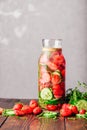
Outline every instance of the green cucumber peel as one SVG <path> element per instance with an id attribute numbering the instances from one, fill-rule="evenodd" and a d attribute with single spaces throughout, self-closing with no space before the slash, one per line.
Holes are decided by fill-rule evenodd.
<path id="1" fill-rule="evenodd" d="M 4 109 L 3 113 L 1 114 L 4 116 L 15 116 L 15 114 L 14 110 L 10 109 Z"/>
<path id="2" fill-rule="evenodd" d="M 57 70 L 53 72 L 52 75 L 59 75 L 60 77 L 61 78 L 62 78 L 62 74 L 61 74 L 60 70 Z"/>
<path id="3" fill-rule="evenodd" d="M 51 118 L 56 119 L 59 115 L 59 113 L 57 112 L 46 111 L 42 112 L 42 113 L 38 115 L 38 117 L 49 118 Z"/>

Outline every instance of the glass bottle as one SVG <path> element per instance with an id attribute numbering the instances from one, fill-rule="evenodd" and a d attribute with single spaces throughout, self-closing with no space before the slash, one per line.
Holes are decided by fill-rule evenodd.
<path id="1" fill-rule="evenodd" d="M 42 52 L 39 59 L 38 64 L 38 95 L 39 105 L 43 108 L 47 108 L 47 106 L 48 104 L 57 105 L 61 103 L 65 96 L 65 59 L 62 53 L 62 41 L 61 39 L 55 40 L 57 39 L 43 39 L 42 42 Z"/>

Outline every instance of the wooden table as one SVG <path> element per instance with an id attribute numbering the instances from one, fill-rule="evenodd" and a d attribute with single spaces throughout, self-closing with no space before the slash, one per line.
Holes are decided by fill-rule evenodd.
<path id="1" fill-rule="evenodd" d="M 44 119 L 42 118 L 40 119 L 33 115 L 26 115 L 28 116 L 19 117 L 19 118 L 15 116 L 16 117 L 4 117 L 0 116 L 0 130 L 87 130 L 87 120 L 83 119 L 70 120 L 70 119 L 65 118 L 61 117 L 55 120 L 53 119 Z M 24 104 L 28 104 L 29 102 L 29 100 L 27 99 L 1 99 L 0 97 L 0 106 L 6 108 L 11 108 L 15 103 L 19 102 L 23 102 Z"/>

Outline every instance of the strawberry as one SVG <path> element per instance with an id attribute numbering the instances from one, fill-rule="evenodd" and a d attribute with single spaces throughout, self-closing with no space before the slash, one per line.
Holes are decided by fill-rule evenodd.
<path id="1" fill-rule="evenodd" d="M 78 114 L 78 110 L 76 106 L 71 106 L 72 113 L 74 114 Z"/>
<path id="2" fill-rule="evenodd" d="M 57 74 L 53 74 L 52 77 L 51 82 L 52 80 L 52 84 L 57 84 L 61 82 L 61 76 Z"/>
<path id="3" fill-rule="evenodd" d="M 32 99 L 29 104 L 29 106 L 33 109 L 38 106 L 38 102 L 34 99 Z"/>
<path id="4" fill-rule="evenodd" d="M 62 104 L 58 104 L 57 106 L 58 108 L 58 110 L 59 112 L 62 107 Z"/>
<path id="5" fill-rule="evenodd" d="M 36 115 L 41 113 L 42 111 L 41 107 L 38 106 L 33 109 L 33 114 L 35 114 Z"/>
<path id="6" fill-rule="evenodd" d="M 71 109 L 67 109 L 69 108 L 65 109 L 61 109 L 60 111 L 60 115 L 64 117 L 71 116 L 72 114 L 72 113 Z"/>
<path id="7" fill-rule="evenodd" d="M 85 114 L 86 112 L 86 110 L 85 109 L 81 109 L 79 112 L 79 114 Z"/>
<path id="8" fill-rule="evenodd" d="M 44 55 L 41 55 L 40 62 L 42 64 L 46 64 L 48 60 L 48 58 L 46 54 L 42 54 Z"/>
<path id="9" fill-rule="evenodd" d="M 13 106 L 13 110 L 21 110 L 23 106 L 23 104 L 22 103 L 18 103 Z"/>
<path id="10" fill-rule="evenodd" d="M 65 63 L 65 61 L 63 55 L 56 55 L 54 58 L 53 62 L 56 64 L 63 65 L 61 64 Z"/>
<path id="11" fill-rule="evenodd" d="M 57 85 L 54 85 L 52 89 L 53 89 L 53 93 L 55 98 L 60 97 L 64 95 L 64 90 L 62 88 L 59 84 L 55 84 Z"/>
<path id="12" fill-rule="evenodd" d="M 47 72 L 47 71 L 46 67 L 42 66 L 40 68 L 40 73 L 41 75 L 46 72 Z"/>
<path id="13" fill-rule="evenodd" d="M 42 84 L 44 83 L 40 83 L 39 91 L 40 89 L 40 92 L 43 88 L 50 87 L 51 83 L 50 82 L 46 83 Z"/>
<path id="14" fill-rule="evenodd" d="M 62 109 L 71 109 L 71 105 L 66 103 L 65 102 L 62 106 Z"/>
<path id="15" fill-rule="evenodd" d="M 57 110 L 58 106 L 56 105 L 49 104 L 45 107 L 48 109 L 46 110 L 53 111 Z"/>
<path id="16" fill-rule="evenodd" d="M 60 111 L 60 115 L 64 117 L 69 116 L 73 115 L 72 114 L 71 105 L 66 103 L 65 102 L 62 106 L 62 109 Z"/>
<path id="17" fill-rule="evenodd" d="M 69 116 L 73 114 L 78 114 L 78 110 L 77 107 L 70 104 L 64 103 L 62 106 L 62 112 L 59 113 L 63 116 Z"/>
<path id="18" fill-rule="evenodd" d="M 24 114 L 31 114 L 33 111 L 33 109 L 28 105 L 24 105 L 21 110 Z"/>
<path id="19" fill-rule="evenodd" d="M 18 116 L 24 116 L 25 114 L 23 111 L 19 110 L 14 110 L 15 115 Z"/>
<path id="20" fill-rule="evenodd" d="M 65 78 L 65 69 L 63 69 L 62 72 L 61 72 L 63 77 Z"/>
<path id="21" fill-rule="evenodd" d="M 0 107 L 0 113 L 1 115 L 4 109 Z"/>
<path id="22" fill-rule="evenodd" d="M 48 61 L 47 64 L 49 68 L 53 71 L 57 70 L 58 68 L 58 66 L 54 63 L 50 61 Z"/>
<path id="23" fill-rule="evenodd" d="M 59 51 L 55 51 L 51 53 L 50 58 L 51 59 L 52 59 L 56 56 L 61 54 L 61 52 Z"/>
<path id="24" fill-rule="evenodd" d="M 49 73 L 46 72 L 42 74 L 42 81 L 43 83 L 50 82 L 51 78 Z"/>

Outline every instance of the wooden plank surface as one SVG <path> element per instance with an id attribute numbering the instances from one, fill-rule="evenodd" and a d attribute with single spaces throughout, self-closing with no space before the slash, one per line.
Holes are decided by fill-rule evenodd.
<path id="1" fill-rule="evenodd" d="M 30 115 L 26 117 L 19 117 L 21 118 L 15 117 L 9 117 L 1 128 L 1 130 L 64 130 L 64 119 L 62 118 L 56 120 L 52 119 L 45 119 L 43 118 L 39 119 L 35 116 L 34 115 Z"/>
<path id="2" fill-rule="evenodd" d="M 6 108 L 10 108 L 13 107 L 14 103 L 16 102 L 20 102 L 20 99 L 8 99 L 0 98 L 0 107 Z"/>
<path id="3" fill-rule="evenodd" d="M 52 119 L 48 119 L 38 118 L 36 116 L 32 115 L 30 115 L 23 117 L 18 117 L 20 118 L 16 117 L 7 117 L 9 118 L 5 117 L 1 117 L 0 120 L 1 126 L 0 130 L 64 130 L 64 118 L 61 118 L 56 120 Z M 31 100 L 27 99 L 0 99 L 0 106 L 4 108 L 12 108 L 15 103 L 20 102 L 24 103 L 25 104 L 29 104 L 29 101 Z"/>
<path id="4" fill-rule="evenodd" d="M 11 108 L 13 105 L 13 100 L 11 100 L 0 98 L 0 107 L 7 108 Z M 0 128 L 2 126 L 7 119 L 7 117 L 0 116 Z"/>
<path id="5" fill-rule="evenodd" d="M 37 121 L 37 119 L 32 121 L 30 125 L 30 129 L 28 130 L 64 130 L 64 118 L 60 118 L 55 120 L 53 119 L 47 119 L 41 118 L 43 119 L 38 119 Z M 37 126 L 37 124 L 38 124 L 38 125 Z"/>
<path id="6" fill-rule="evenodd" d="M 29 103 L 29 100 L 27 99 L 8 99 L 0 98 L 0 107 L 7 108 L 12 108 L 15 103 L 19 102 L 23 102 L 25 104 Z M 2 126 L 7 119 L 7 117 L 0 116 L 0 128 Z"/>
<path id="7" fill-rule="evenodd" d="M 65 119 L 61 117 L 55 120 L 54 119 L 50 119 L 38 118 L 32 114 L 32 115 L 25 116 L 21 117 L 4 117 L 0 116 L 0 130 L 87 130 L 87 120 L 83 119 L 79 119 L 73 120 L 67 118 Z M 0 99 L 0 107 L 7 108 L 12 108 L 15 103 L 20 102 L 24 103 L 25 104 L 29 104 L 29 101 L 31 100 L 27 99 Z"/>
<path id="8" fill-rule="evenodd" d="M 76 120 L 70 119 L 66 119 L 65 123 L 66 125 L 66 130 L 87 130 L 87 120 L 85 119 L 74 119 Z"/>
<path id="9" fill-rule="evenodd" d="M 0 116 L 0 128 L 2 126 L 7 119 L 7 117 L 4 117 Z"/>

